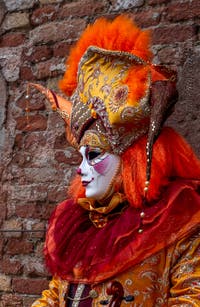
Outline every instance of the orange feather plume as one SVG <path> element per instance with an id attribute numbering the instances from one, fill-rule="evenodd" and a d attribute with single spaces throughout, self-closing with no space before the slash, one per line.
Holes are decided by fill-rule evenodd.
<path id="1" fill-rule="evenodd" d="M 67 69 L 62 80 L 61 80 L 59 84 L 61 88 L 69 97 L 77 86 L 77 76 L 78 64 L 81 58 L 89 46 L 96 46 L 107 50 L 111 50 L 129 52 L 139 57 L 148 62 L 152 60 L 152 53 L 150 50 L 150 32 L 146 30 L 142 30 L 137 27 L 131 18 L 121 15 L 114 19 L 113 21 L 102 18 L 98 19 L 93 25 L 89 25 L 83 33 L 80 38 L 76 44 L 72 49 L 67 61 L 66 64 Z"/>

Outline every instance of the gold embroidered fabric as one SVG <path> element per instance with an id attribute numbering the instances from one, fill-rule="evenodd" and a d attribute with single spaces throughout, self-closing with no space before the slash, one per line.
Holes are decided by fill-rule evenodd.
<path id="1" fill-rule="evenodd" d="M 89 211 L 94 211 L 103 214 L 107 214 L 111 212 L 114 209 L 121 203 L 123 203 L 126 199 L 125 195 L 120 193 L 115 193 L 112 197 L 108 205 L 104 206 L 100 206 L 96 207 L 95 204 L 96 204 L 95 200 L 88 198 L 79 198 L 77 202 L 80 206 Z"/>
<path id="2" fill-rule="evenodd" d="M 120 282 L 123 287 L 125 296 L 131 295 L 135 296 L 133 302 L 128 302 L 122 301 L 121 307 L 139 307 L 143 306 L 154 307 L 179 306 L 190 307 L 200 307 L 200 229 L 192 235 L 165 249 L 146 259 L 142 262 L 125 272 L 121 274 L 114 279 Z M 67 290 L 67 282 L 56 278 L 54 278 L 50 283 L 50 289 L 43 292 L 42 297 L 35 302 L 31 307 L 42 307 L 46 306 L 63 307 L 63 298 Z M 98 298 L 94 299 L 92 306 L 100 306 L 100 300 L 110 300 L 110 297 L 106 294 L 107 282 L 92 287 L 99 293 Z M 54 303 L 50 304 L 50 300 Z"/>
<path id="3" fill-rule="evenodd" d="M 96 206 L 97 203 L 92 199 L 86 198 L 79 198 L 77 202 L 78 204 L 86 210 L 89 211 L 89 217 L 95 227 L 100 228 L 104 227 L 107 224 L 109 216 L 109 213 L 113 211 L 118 205 L 123 203 L 126 199 L 125 195 L 120 193 L 115 193 L 112 197 L 108 205 L 104 206 Z"/>

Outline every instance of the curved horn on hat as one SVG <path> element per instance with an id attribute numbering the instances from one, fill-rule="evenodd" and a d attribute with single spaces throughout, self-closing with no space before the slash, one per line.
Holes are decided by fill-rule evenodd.
<path id="1" fill-rule="evenodd" d="M 55 111 L 59 113 L 59 114 L 64 120 L 66 124 L 66 137 L 69 143 L 74 147 L 78 147 L 77 143 L 72 133 L 71 132 L 70 125 L 70 121 L 72 109 L 72 105 L 70 101 L 69 101 L 57 94 L 52 90 L 45 87 L 39 84 L 33 83 L 28 83 L 28 88 L 33 87 L 45 95 L 51 106 L 53 111 Z"/>
<path id="2" fill-rule="evenodd" d="M 59 113 L 66 123 L 66 124 L 70 126 L 70 118 L 72 107 L 71 102 L 65 99 L 54 92 L 53 90 L 46 88 L 43 86 L 39 84 L 33 83 L 28 83 L 28 87 L 32 86 L 33 87 L 40 91 L 41 93 L 45 95 L 47 99 L 50 103 L 53 111 L 57 111 Z"/>

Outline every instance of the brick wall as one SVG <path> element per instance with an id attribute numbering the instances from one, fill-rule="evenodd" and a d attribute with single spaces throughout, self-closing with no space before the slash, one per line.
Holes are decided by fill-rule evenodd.
<path id="1" fill-rule="evenodd" d="M 178 70 L 180 97 L 175 113 L 169 120 L 170 124 L 185 136 L 198 154 L 200 153 L 200 127 L 198 118 L 200 111 L 199 103 L 200 73 L 200 38 L 199 30 L 200 2 L 196 0 L 80 0 L 73 1 L 61 0 L 0 0 L 0 69 L 0 172 L 1 176 L 0 197 L 0 229 L 5 231 L 0 233 L 0 306 L 29 306 L 47 285 L 49 276 L 45 269 L 42 254 L 46 223 L 54 206 L 65 198 L 66 188 L 80 158 L 76 151 L 67 144 L 64 135 L 64 124 L 57 114 L 52 113 L 44 98 L 33 90 L 30 105 L 29 120 L 31 125 L 27 127 L 26 114 L 26 81 L 38 82 L 58 91 L 57 82 L 63 74 L 65 68 L 64 63 L 70 47 L 88 23 L 103 15 L 115 16 L 123 12 L 127 12 L 132 15 L 140 27 L 152 29 L 153 51 L 155 55 L 154 62 L 165 64 Z"/>

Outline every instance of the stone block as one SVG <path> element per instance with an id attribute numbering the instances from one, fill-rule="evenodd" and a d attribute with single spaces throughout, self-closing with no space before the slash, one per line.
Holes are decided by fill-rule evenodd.
<path id="1" fill-rule="evenodd" d="M 53 56 L 58 57 L 64 57 L 66 58 L 69 53 L 70 47 L 71 49 L 71 44 L 66 42 L 56 42 L 53 47 Z"/>
<path id="2" fill-rule="evenodd" d="M 146 27 L 156 26 L 160 21 L 162 13 L 164 9 L 162 8 L 158 8 L 160 9 L 150 9 L 147 11 L 139 11 L 134 13 L 133 15 L 133 19 L 136 23 L 139 26 L 143 28 L 143 27 L 148 28 Z"/>
<path id="3" fill-rule="evenodd" d="M 13 218 L 9 220 L 5 220 L 3 224 L 2 228 L 4 231 L 8 231 L 9 232 L 4 232 L 4 236 L 7 237 L 13 237 L 17 238 L 21 237 L 22 233 L 21 234 L 22 227 L 22 223 L 16 219 Z M 10 230 L 12 231 L 10 233 L 9 229 Z M 16 231 L 18 231 L 19 229 L 19 232 L 15 232 Z M 13 233 L 12 230 L 14 231 Z"/>
<path id="4" fill-rule="evenodd" d="M 169 2 L 169 0 L 148 0 L 148 4 L 151 5 L 157 5 L 164 4 Z"/>
<path id="5" fill-rule="evenodd" d="M 104 0 L 95 0 L 97 1 L 89 0 L 81 0 L 74 2 L 75 1 L 71 1 L 67 3 L 62 7 L 60 9 L 58 13 L 58 16 L 61 18 L 66 18 L 72 16 L 80 17 L 93 15 L 94 14 L 103 14 L 103 12 L 107 12 L 107 2 Z"/>
<path id="6" fill-rule="evenodd" d="M 57 10 L 55 6 L 48 6 L 48 5 L 37 9 L 34 11 L 33 12 L 31 16 L 31 24 L 35 26 L 40 25 L 47 22 L 52 21 L 54 20 L 56 16 L 56 12 Z"/>
<path id="7" fill-rule="evenodd" d="M 170 46 L 166 46 L 160 49 L 159 50 L 157 54 L 158 60 L 158 62 L 164 64 L 168 65 L 173 64 L 173 65 L 175 64 L 180 65 L 180 59 L 179 48 L 177 48 Z"/>
<path id="8" fill-rule="evenodd" d="M 4 259 L 0 261 L 0 270 L 1 272 L 6 274 L 7 275 L 11 274 L 12 275 L 18 275 L 22 273 L 22 263 L 19 261 L 12 259 L 9 258 L 11 257 L 4 257 Z"/>
<path id="9" fill-rule="evenodd" d="M 33 250 L 34 247 L 32 242 L 30 242 L 24 239 L 10 238 L 6 246 L 6 253 L 10 255 L 23 255 L 30 254 Z"/>
<path id="10" fill-rule="evenodd" d="M 60 3 L 64 0 L 40 0 L 38 1 L 42 4 L 55 4 Z"/>
<path id="11" fill-rule="evenodd" d="M 15 117 L 16 123 L 16 128 L 17 130 L 26 131 L 37 131 L 46 130 L 47 126 L 47 118 L 41 115 L 29 115 L 28 120 L 27 122 L 27 116 L 20 116 L 16 118 Z"/>
<path id="12" fill-rule="evenodd" d="M 190 54 L 183 65 L 183 69 L 179 76 L 178 88 L 179 92 L 179 100 L 175 107 L 175 111 L 169 119 L 167 123 L 172 126 L 180 133 L 184 136 L 193 148 L 198 156 L 200 157 L 200 120 L 199 122 L 200 114 L 200 109 L 199 104 L 200 98 L 200 94 L 199 90 L 200 86 L 200 56 L 196 54 Z"/>
<path id="13" fill-rule="evenodd" d="M 193 19 L 200 16 L 200 1 L 192 0 L 194 1 L 188 1 L 181 3 L 180 1 L 176 3 L 172 3 L 168 5 L 166 17 L 167 20 L 174 21 L 181 21 L 186 20 Z"/>
<path id="14" fill-rule="evenodd" d="M 50 76 L 53 77 L 63 74 L 65 70 L 65 63 L 64 65 L 65 60 L 64 59 L 62 60 L 59 58 L 53 58 L 47 61 L 38 63 L 35 66 L 35 74 L 37 78 L 38 79 L 42 79 L 46 78 Z"/>
<path id="15" fill-rule="evenodd" d="M 0 47 L 15 47 L 20 45 L 24 43 L 25 39 L 25 34 L 21 33 L 16 33 L 17 32 L 13 33 L 8 33 L 1 37 L 0 43 Z"/>
<path id="16" fill-rule="evenodd" d="M 39 26 L 31 31 L 30 32 L 30 39 L 33 44 L 44 44 L 51 43 L 63 40 L 68 40 L 68 39 L 72 40 L 78 37 L 79 33 L 84 29 L 86 24 L 85 21 L 79 18 L 75 18 L 77 19 L 59 22 L 53 22 Z"/>
<path id="17" fill-rule="evenodd" d="M 153 44 L 168 44 L 180 42 L 184 42 L 187 40 L 191 40 L 191 38 L 194 38 L 195 34 L 195 29 L 193 25 L 169 25 L 171 26 L 166 26 L 154 28 L 153 31 L 152 36 L 152 40 Z"/>
<path id="18" fill-rule="evenodd" d="M 25 294 L 41 294 L 41 293 L 43 290 L 48 288 L 48 286 L 49 282 L 47 280 L 43 279 L 21 278 L 13 278 L 12 283 L 12 288 L 14 292 Z"/>
<path id="19" fill-rule="evenodd" d="M 19 72 L 20 78 L 20 79 L 28 81 L 32 81 L 33 82 L 35 78 L 31 67 L 25 66 L 21 66 L 20 69 L 20 74 Z"/>
<path id="20" fill-rule="evenodd" d="M 23 61 L 34 63 L 41 62 L 39 61 L 44 61 L 50 59 L 52 56 L 52 52 L 51 47 L 44 45 L 42 46 L 34 46 L 31 48 L 25 48 L 23 51 L 22 57 Z"/>
<path id="21" fill-rule="evenodd" d="M 20 47 L 5 47 L 0 49 L 0 60 L 2 68 L 2 73 L 6 81 L 11 82 L 16 81 L 19 77 L 20 68 L 21 62 L 21 58 L 22 48 Z"/>
<path id="22" fill-rule="evenodd" d="M 4 1 L 0 1 L 0 26 L 4 18 L 6 11 L 6 7 Z"/>
<path id="23" fill-rule="evenodd" d="M 144 5 L 144 0 L 116 0 L 114 4 L 113 2 L 112 9 L 114 10 L 121 11 L 129 9 L 134 9 L 132 8 L 140 7 Z"/>
<path id="24" fill-rule="evenodd" d="M 35 4 L 37 3 L 37 0 L 16 0 L 18 1 L 14 0 L 6 0 L 5 3 L 6 7 L 8 11 L 14 11 L 18 10 L 31 9 L 34 5 Z"/>
<path id="25" fill-rule="evenodd" d="M 46 200 L 47 194 L 46 188 L 45 187 L 35 186 L 34 187 L 30 184 L 19 185 L 17 184 L 13 184 L 10 188 L 10 194 L 9 196 L 11 200 L 15 200 L 22 201 L 26 200 L 27 201 L 42 201 Z"/>
<path id="26" fill-rule="evenodd" d="M 5 275 L 6 274 L 0 274 L 0 291 L 6 292 L 11 290 L 11 279 L 10 277 Z"/>
<path id="27" fill-rule="evenodd" d="M 20 307 L 24 306 L 22 301 L 22 297 L 19 296 L 15 294 L 3 294 L 0 300 L 0 306 L 3 307 Z"/>
<path id="28" fill-rule="evenodd" d="M 2 29 L 5 31 L 12 30 L 10 29 L 24 28 L 29 26 L 29 17 L 28 13 L 13 13 L 6 15 L 6 16 L 4 20 L 2 25 Z"/>
<path id="29" fill-rule="evenodd" d="M 5 119 L 5 115 L 6 109 L 5 109 L 7 98 L 7 93 L 6 84 L 4 79 L 0 73 L 0 94 L 1 92 L 0 99 L 0 130 L 2 127 L 3 123 Z"/>

